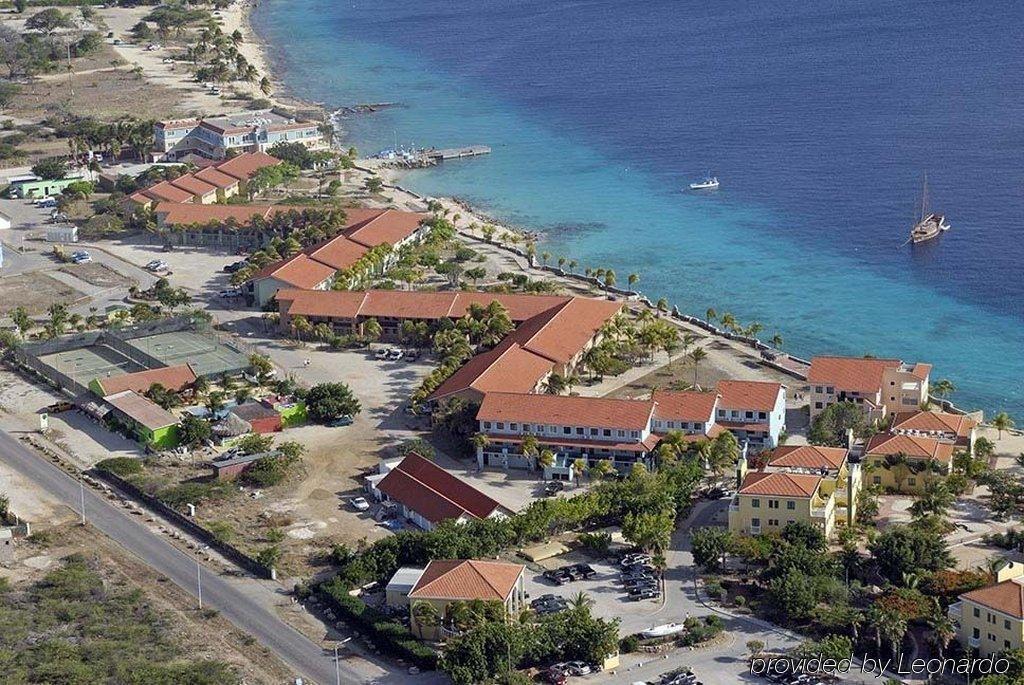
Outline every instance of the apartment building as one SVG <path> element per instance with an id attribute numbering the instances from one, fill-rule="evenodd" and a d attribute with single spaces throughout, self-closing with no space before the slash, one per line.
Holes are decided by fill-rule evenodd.
<path id="1" fill-rule="evenodd" d="M 888 432 L 873 435 L 863 449 L 863 461 L 869 483 L 880 487 L 884 490 L 907 494 L 920 494 L 929 481 L 943 479 L 951 473 L 954 445 L 934 438 Z"/>
<path id="2" fill-rule="evenodd" d="M 934 411 L 913 411 L 894 414 L 889 432 L 905 435 L 931 438 L 954 445 L 955 448 L 973 454 L 978 422 L 966 415 Z"/>
<path id="3" fill-rule="evenodd" d="M 149 209 L 169 205 L 213 205 L 248 191 L 248 181 L 260 169 L 280 164 L 281 160 L 262 152 L 241 153 L 230 159 L 178 177 L 174 179 L 163 181 L 131 194 L 129 198 L 134 204 Z M 167 222 L 159 224 L 162 228 Z"/>
<path id="4" fill-rule="evenodd" d="M 737 380 L 721 380 L 717 386 L 718 400 L 715 420 L 718 426 L 733 433 L 741 444 L 746 444 L 750 451 L 754 452 L 773 448 L 778 445 L 781 434 L 785 431 L 786 387 L 778 383 Z"/>
<path id="5" fill-rule="evenodd" d="M 915 410 L 928 400 L 930 365 L 921 363 L 908 364 L 896 359 L 885 359 L 820 356 L 813 358 L 808 374 L 808 393 L 812 420 L 832 403 L 846 401 L 862 405 L 871 420 L 882 420 L 891 412 L 903 412 Z"/>
<path id="6" fill-rule="evenodd" d="M 859 463 L 851 462 L 849 448 L 828 447 L 809 445 L 789 445 L 777 447 L 770 452 L 764 462 L 763 472 L 782 472 L 820 476 L 822 480 L 819 492 L 822 498 L 834 498 L 836 524 L 847 524 L 851 517 L 856 515 L 855 508 L 858 495 L 862 486 L 862 474 Z M 854 510 L 850 511 L 851 500 Z"/>
<path id="7" fill-rule="evenodd" d="M 825 494 L 822 487 L 825 480 L 821 475 L 783 471 L 759 471 L 746 473 L 729 507 L 729 529 L 737 534 L 750 535 L 781 531 L 786 525 L 800 521 L 816 527 L 828 538 L 832 538 L 836 525 L 836 498 L 831 494 Z"/>
<path id="8" fill-rule="evenodd" d="M 957 626 L 957 639 L 965 651 L 984 657 L 990 656 L 1006 650 L 1024 648 L 1024 574 L 1024 565 L 1019 562 L 1006 562 L 996 572 L 995 584 L 959 595 L 959 601 L 948 606 L 948 615 Z"/>
<path id="9" fill-rule="evenodd" d="M 476 415 L 479 432 L 487 437 L 487 444 L 477 447 L 477 461 L 481 468 L 489 467 L 533 469 L 537 467 L 537 454 L 547 449 L 555 455 L 554 463 L 544 467 L 544 478 L 571 481 L 578 476 L 574 471 L 573 462 L 581 458 L 589 467 L 600 461 L 608 461 L 617 471 L 626 472 L 638 463 L 650 469 L 654 467 L 654 449 L 667 432 L 677 430 L 698 440 L 714 430 L 714 407 L 719 398 L 715 393 L 656 391 L 649 400 L 618 399 L 505 392 L 487 392 Z M 537 441 L 536 453 L 524 453 L 523 444 L 528 435 Z"/>
<path id="10" fill-rule="evenodd" d="M 230 151 L 243 152 L 264 152 L 277 143 L 300 143 L 311 149 L 321 149 L 329 146 L 320 130 L 319 123 L 312 121 L 300 121 L 273 110 L 258 110 L 207 118 L 161 121 L 154 124 L 154 161 L 177 161 L 193 155 L 215 160 L 223 160 Z"/>

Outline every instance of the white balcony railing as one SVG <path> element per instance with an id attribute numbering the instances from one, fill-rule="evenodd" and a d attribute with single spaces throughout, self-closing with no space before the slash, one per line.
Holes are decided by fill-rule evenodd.
<path id="1" fill-rule="evenodd" d="M 974 648 L 978 648 L 980 645 L 980 639 L 975 637 L 970 637 L 968 641 L 969 647 Z"/>

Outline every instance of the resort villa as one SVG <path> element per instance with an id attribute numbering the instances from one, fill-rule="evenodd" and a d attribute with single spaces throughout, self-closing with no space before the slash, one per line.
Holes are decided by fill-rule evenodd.
<path id="1" fill-rule="evenodd" d="M 544 478 L 571 481 L 577 476 L 572 462 L 581 458 L 589 468 L 600 461 L 608 461 L 615 469 L 625 472 L 638 463 L 650 469 L 654 466 L 653 450 L 668 430 L 679 430 L 696 439 L 714 432 L 714 407 L 718 399 L 718 394 L 688 391 L 672 392 L 658 390 L 649 400 L 615 399 L 575 396 L 495 392 L 487 392 L 476 415 L 479 432 L 487 437 L 487 445 L 478 446 L 477 457 L 479 467 L 534 469 L 539 453 L 547 449 L 554 454 L 554 463 L 544 467 Z M 537 442 L 536 453 L 524 453 L 523 441 L 531 435 Z"/>
<path id="2" fill-rule="evenodd" d="M 957 626 L 957 638 L 961 646 L 969 653 L 985 657 L 1007 650 L 1024 648 L 1024 564 L 1017 562 L 1005 562 L 995 573 L 995 584 L 967 592 L 959 596 L 959 601 L 948 606 L 948 615 Z"/>
<path id="3" fill-rule="evenodd" d="M 281 161 L 270 155 L 260 152 L 241 154 L 218 164 L 206 167 L 198 171 L 184 174 L 174 179 L 162 181 L 129 196 L 131 201 L 137 205 L 149 209 L 155 208 L 162 204 L 178 204 L 211 205 L 225 202 L 232 197 L 246 194 L 248 181 L 259 169 L 279 165 Z"/>
<path id="4" fill-rule="evenodd" d="M 822 497 L 833 497 L 835 501 L 835 515 L 837 524 L 846 524 L 850 519 L 849 502 L 853 501 L 854 515 L 858 495 L 863 484 L 860 464 L 850 458 L 850 450 L 846 447 L 828 447 L 809 445 L 788 445 L 778 447 L 770 452 L 764 462 L 763 471 L 817 475 L 822 477 L 820 493 Z"/>
<path id="5" fill-rule="evenodd" d="M 716 409 L 716 423 L 722 428 L 731 431 L 742 445 L 746 443 L 752 452 L 773 448 L 779 444 L 781 434 L 785 431 L 786 407 L 786 387 L 778 383 L 732 380 L 721 380 L 717 386 L 719 399 Z"/>
<path id="6" fill-rule="evenodd" d="M 319 149 L 327 146 L 318 123 L 313 121 L 300 121 L 272 110 L 259 110 L 208 118 L 160 121 L 154 124 L 154 161 L 175 161 L 194 155 L 215 160 L 223 160 L 231 152 L 263 152 L 279 142 L 300 143 L 311 149 Z"/>
<path id="7" fill-rule="evenodd" d="M 807 377 L 811 420 L 833 403 L 847 401 L 863 406 L 871 420 L 882 420 L 889 412 L 905 412 L 917 409 L 928 400 L 930 365 L 921 363 L 906 364 L 899 360 L 889 359 L 819 356 L 813 358 Z"/>
<path id="8" fill-rule="evenodd" d="M 282 289 L 325 290 L 330 288 L 339 272 L 358 267 L 361 259 L 372 249 L 379 246 L 389 246 L 389 257 L 377 269 L 386 269 L 394 260 L 398 251 L 423 239 L 430 229 L 424 222 L 427 215 L 396 210 L 346 209 L 346 225 L 337 236 L 289 257 L 268 265 L 255 274 L 247 284 L 249 296 L 255 305 L 262 307 Z M 323 312 L 304 314 L 307 318 L 335 319 L 332 307 L 334 300 L 315 300 L 324 307 Z M 298 299 L 308 303 L 310 297 L 298 295 Z"/>
<path id="9" fill-rule="evenodd" d="M 876 434 L 870 438 L 864 448 L 863 460 L 870 484 L 878 486 L 884 490 L 906 494 L 920 494 L 928 481 L 944 479 L 951 471 L 954 444 L 929 437 L 887 432 Z"/>
<path id="10" fill-rule="evenodd" d="M 942 442 L 953 444 L 955 448 L 973 454 L 978 422 L 966 415 L 934 411 L 914 411 L 895 414 L 889 430 L 893 433 L 911 436 L 932 438 Z"/>
<path id="11" fill-rule="evenodd" d="M 453 520 L 464 523 L 470 520 L 505 518 L 511 515 L 511 511 L 492 498 L 413 451 L 396 464 L 386 466 L 386 474 L 376 484 L 372 493 L 377 499 L 397 505 L 403 516 L 424 530 L 431 530 L 443 520 Z"/>
<path id="12" fill-rule="evenodd" d="M 730 504 L 728 517 L 730 530 L 741 535 L 755 535 L 767 532 L 780 531 L 787 525 L 799 521 L 812 525 L 830 539 L 835 529 L 836 520 L 834 492 L 826 495 L 825 477 L 815 474 L 784 471 L 758 471 L 748 473 L 744 476 L 737 493 Z"/>
<path id="13" fill-rule="evenodd" d="M 526 605 L 525 567 L 520 564 L 483 560 L 431 560 L 424 569 L 400 569 L 388 584 L 388 598 L 398 606 L 410 605 L 410 631 L 424 639 L 433 640 L 446 637 L 452 633 L 444 627 L 450 606 L 457 602 L 485 601 L 501 603 L 509 617 L 516 617 Z M 424 613 L 417 607 L 425 604 L 431 606 L 436 620 L 419 622 Z M 403 596 L 404 587 L 412 584 L 411 589 Z"/>

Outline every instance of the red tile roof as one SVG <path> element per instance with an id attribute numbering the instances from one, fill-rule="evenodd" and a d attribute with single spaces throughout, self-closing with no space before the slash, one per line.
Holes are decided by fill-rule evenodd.
<path id="1" fill-rule="evenodd" d="M 501 504 L 418 454 L 411 452 L 377 484 L 377 488 L 391 499 L 400 503 L 432 523 L 437 523 L 446 519 L 457 519 L 463 516 L 485 520 L 496 511 L 504 509 Z"/>
<path id="2" fill-rule="evenodd" d="M 103 395 L 109 395 L 128 390 L 133 390 L 141 394 L 146 393 L 153 384 L 158 383 L 168 390 L 177 392 L 189 386 L 196 381 L 197 376 L 189 363 L 176 366 L 164 367 L 132 373 L 96 379 L 101 387 Z"/>
<path id="3" fill-rule="evenodd" d="M 775 467 L 838 470 L 847 458 L 847 452 L 846 448 L 827 447 L 808 445 L 793 445 L 791 446 L 781 446 L 774 449 L 769 457 L 768 466 Z"/>
<path id="4" fill-rule="evenodd" d="M 258 280 L 266 278 L 272 278 L 296 288 L 315 288 L 334 276 L 335 269 L 309 258 L 306 254 L 300 253 L 294 256 L 268 265 L 255 274 L 251 280 Z"/>
<path id="5" fill-rule="evenodd" d="M 217 170 L 215 167 L 207 167 L 194 173 L 195 177 L 210 184 L 222 189 L 227 189 L 237 185 L 240 181 L 236 178 Z"/>
<path id="6" fill-rule="evenodd" d="M 874 393 L 881 389 L 883 372 L 887 369 L 899 367 L 902 361 L 894 359 L 861 358 L 847 357 L 817 356 L 813 358 L 807 377 L 808 383 L 834 386 L 838 390 L 866 393 Z"/>
<path id="7" fill-rule="evenodd" d="M 719 404 L 722 409 L 737 410 L 743 409 L 769 412 L 773 410 L 783 387 L 780 383 L 738 380 L 720 380 L 717 386 L 717 390 L 721 398 Z"/>
<path id="8" fill-rule="evenodd" d="M 651 398 L 656 404 L 654 414 L 657 419 L 671 421 L 700 422 L 707 422 L 713 418 L 715 405 L 718 400 L 718 394 L 713 392 L 687 391 L 671 391 L 656 389 L 652 394 Z"/>
<path id="9" fill-rule="evenodd" d="M 902 430 L 935 433 L 952 433 L 959 437 L 966 437 L 977 424 L 974 420 L 965 415 L 954 414 L 934 411 L 918 411 L 914 412 L 901 412 L 896 414 L 891 427 L 891 431 L 896 432 Z"/>
<path id="10" fill-rule="evenodd" d="M 524 565 L 493 561 L 465 560 L 432 560 L 428 564 L 423 573 L 409 594 L 410 599 L 474 600 L 497 601 L 505 602 L 512 593 L 525 569 Z"/>
<path id="11" fill-rule="evenodd" d="M 321 291 L 298 289 L 280 289 L 276 296 L 281 312 L 286 313 L 291 316 L 299 315 L 309 317 L 328 317 L 338 319 L 346 318 L 355 319 L 367 294 L 363 291 Z"/>
<path id="12" fill-rule="evenodd" d="M 376 216 L 345 231 L 345 235 L 352 241 L 367 247 L 372 247 L 383 244 L 394 245 L 407 238 L 420 229 L 420 222 L 429 217 L 425 214 L 405 212 L 387 209 L 381 212 Z"/>
<path id="13" fill-rule="evenodd" d="M 814 495 L 822 480 L 820 476 L 804 474 L 796 474 L 784 472 L 752 472 L 746 474 L 738 492 L 744 495 L 757 495 L 802 498 L 809 498 Z"/>
<path id="14" fill-rule="evenodd" d="M 864 452 L 865 456 L 880 456 L 893 455 L 901 453 L 912 459 L 934 459 L 945 464 L 951 460 L 954 447 L 952 444 L 941 442 L 934 438 L 888 433 L 879 433 L 871 437 L 866 446 Z"/>
<path id="15" fill-rule="evenodd" d="M 172 185 L 193 194 L 193 196 L 202 196 L 217 192 L 217 187 L 190 174 L 187 174 L 170 181 Z"/>
<path id="16" fill-rule="evenodd" d="M 960 595 L 960 599 L 967 600 L 1020 619 L 1024 618 L 1024 585 L 1017 579 L 1010 579 L 996 584 L 974 590 Z"/>
<path id="17" fill-rule="evenodd" d="M 142 194 L 154 200 L 182 203 L 188 203 L 193 199 L 194 194 L 188 191 L 181 189 L 167 181 L 163 181 L 141 191 Z"/>
<path id="18" fill-rule="evenodd" d="M 196 224 L 205 224 L 213 222 L 225 222 L 232 220 L 241 226 L 247 224 L 255 217 L 266 218 L 276 211 L 275 207 L 264 205 L 185 204 L 173 202 L 160 202 L 154 210 L 165 225 Z"/>
<path id="19" fill-rule="evenodd" d="M 654 405 L 651 400 L 637 400 L 538 394 L 534 395 L 505 392 L 488 392 L 476 415 L 477 420 L 619 429 L 644 431 L 648 428 Z"/>
<path id="20" fill-rule="evenodd" d="M 480 394 L 497 391 L 520 393 L 532 393 L 542 380 L 555 370 L 550 360 L 522 349 L 517 343 L 511 342 L 507 339 L 493 349 L 473 357 L 446 380 L 430 395 L 430 399 L 435 400 L 472 390 Z"/>
<path id="21" fill-rule="evenodd" d="M 621 310 L 622 304 L 618 302 L 596 299 L 575 297 L 526 321 L 509 336 L 527 350 L 561 364 L 566 364 L 582 351 L 606 322 Z"/>
<path id="22" fill-rule="evenodd" d="M 367 248 L 342 236 L 339 236 L 306 251 L 310 258 L 328 265 L 338 271 L 351 267 L 367 252 Z"/>
<path id="23" fill-rule="evenodd" d="M 215 166 L 217 171 L 240 180 L 247 180 L 259 169 L 280 164 L 281 160 L 262 152 L 246 152 L 238 155 Z"/>

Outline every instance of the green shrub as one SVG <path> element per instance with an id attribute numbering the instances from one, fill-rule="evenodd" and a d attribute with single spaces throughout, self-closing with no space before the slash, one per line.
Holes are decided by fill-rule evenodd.
<path id="1" fill-rule="evenodd" d="M 621 639 L 619 647 L 621 653 L 632 653 L 638 651 L 640 644 L 640 640 L 638 636 L 634 634 L 631 634 Z"/>
<path id="2" fill-rule="evenodd" d="M 95 465 L 97 469 L 108 472 L 123 478 L 143 472 L 143 466 L 140 460 L 128 457 L 116 457 L 106 459 L 99 462 Z"/>
<path id="3" fill-rule="evenodd" d="M 318 594 L 341 618 L 366 634 L 384 653 L 410 661 L 422 669 L 435 669 L 437 665 L 437 656 L 435 652 L 418 641 L 403 625 L 389 619 L 357 598 L 349 595 L 346 586 L 336 578 L 320 586 Z"/>

